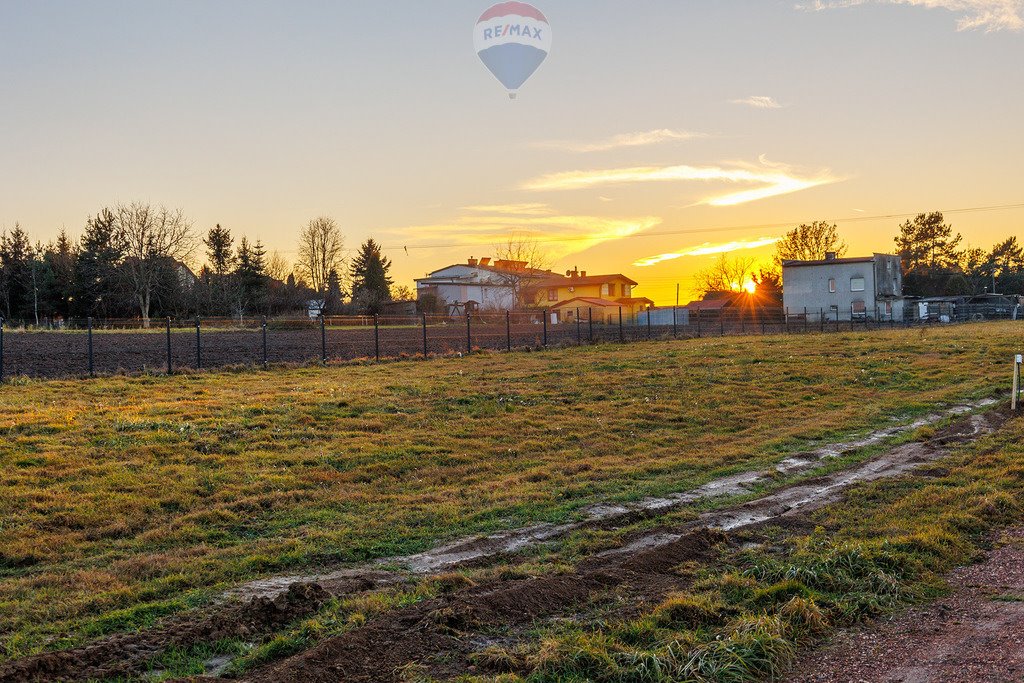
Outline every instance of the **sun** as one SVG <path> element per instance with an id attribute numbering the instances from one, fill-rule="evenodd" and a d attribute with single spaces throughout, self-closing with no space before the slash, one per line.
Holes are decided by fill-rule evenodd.
<path id="1" fill-rule="evenodd" d="M 751 294 L 755 294 L 757 287 L 756 283 L 751 280 L 747 280 L 743 285 L 742 289 L 746 291 L 747 293 Z"/>

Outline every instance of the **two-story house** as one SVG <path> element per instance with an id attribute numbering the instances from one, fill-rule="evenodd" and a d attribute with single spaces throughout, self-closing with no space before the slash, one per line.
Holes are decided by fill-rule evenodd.
<path id="1" fill-rule="evenodd" d="M 631 321 L 636 319 L 637 314 L 653 305 L 653 301 L 645 297 L 633 297 L 633 289 L 638 286 L 637 282 L 621 274 L 589 275 L 584 271 L 574 269 L 563 276 L 553 276 L 536 282 L 537 292 L 536 306 L 549 310 L 552 317 L 552 322 L 574 322 L 577 310 L 584 320 L 590 315 L 595 322 L 617 323 L 621 311 L 624 320 Z"/>
<path id="2" fill-rule="evenodd" d="M 807 315 L 814 318 L 821 316 L 826 320 L 840 320 L 845 321 L 869 318 L 873 320 L 903 320 L 902 270 L 900 256 L 880 254 L 865 257 L 839 258 L 831 251 L 823 260 L 783 262 L 783 304 L 790 315 Z"/>
<path id="3" fill-rule="evenodd" d="M 532 292 L 535 282 L 556 275 L 551 271 L 532 268 L 526 262 L 486 258 L 475 259 L 471 257 L 465 263 L 455 264 L 433 271 L 423 278 L 416 279 L 417 298 L 421 300 L 431 296 L 451 314 L 461 315 L 468 311 L 514 310 L 520 307 L 525 292 Z"/>

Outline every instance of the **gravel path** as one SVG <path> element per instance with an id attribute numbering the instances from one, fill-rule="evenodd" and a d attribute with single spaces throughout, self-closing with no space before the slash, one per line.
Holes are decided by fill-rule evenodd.
<path id="1" fill-rule="evenodd" d="M 1002 545 L 989 553 L 983 563 L 955 570 L 949 579 L 953 592 L 950 596 L 926 607 L 911 610 L 866 628 L 841 634 L 828 646 L 805 658 L 787 680 L 796 683 L 994 683 L 1024 681 L 1024 527 L 1004 534 Z"/>

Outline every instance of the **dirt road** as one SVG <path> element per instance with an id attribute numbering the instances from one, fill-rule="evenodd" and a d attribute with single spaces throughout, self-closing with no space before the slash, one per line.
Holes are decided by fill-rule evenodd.
<path id="1" fill-rule="evenodd" d="M 1024 681 L 1024 528 L 1018 528 L 1003 536 L 1003 545 L 990 552 L 983 563 L 955 570 L 950 578 L 953 594 L 926 607 L 912 610 L 866 628 L 839 635 L 832 644 L 808 656 L 787 680 L 796 683 L 994 683 Z"/>

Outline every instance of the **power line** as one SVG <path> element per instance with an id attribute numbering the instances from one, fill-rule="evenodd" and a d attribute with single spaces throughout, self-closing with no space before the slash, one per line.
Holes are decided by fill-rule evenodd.
<path id="1" fill-rule="evenodd" d="M 637 238 L 647 238 L 697 234 L 706 234 L 731 231 L 770 230 L 789 228 L 800 224 L 799 219 L 780 223 L 739 225 L 710 228 L 687 228 L 667 231 L 647 232 L 605 239 L 593 236 L 577 236 L 529 240 L 538 244 L 559 243 L 596 240 L 607 241 Z M 959 214 L 998 211 L 1024 209 L 1024 203 L 995 205 L 939 210 L 944 214 Z M 890 220 L 916 217 L 922 212 L 884 214 L 869 216 L 855 216 L 829 220 L 836 223 L 862 222 L 880 220 Z M 388 251 L 407 251 L 411 250 L 468 248 L 477 245 L 464 243 L 441 243 L 439 244 L 416 244 L 382 247 Z"/>

